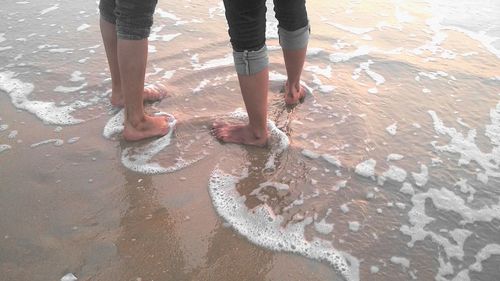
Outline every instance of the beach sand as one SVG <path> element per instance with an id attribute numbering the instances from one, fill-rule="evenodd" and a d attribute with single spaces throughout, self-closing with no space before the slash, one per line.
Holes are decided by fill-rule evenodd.
<path id="1" fill-rule="evenodd" d="M 500 152 L 500 26 L 494 24 L 496 3 L 461 1 L 456 6 L 468 10 L 476 25 L 458 8 L 449 7 L 446 1 L 423 2 L 363 1 L 313 1 L 307 2 L 312 31 L 303 80 L 312 91 L 303 104 L 288 112 L 279 93 L 286 77 L 269 2 L 268 31 L 270 66 L 269 118 L 275 125 L 272 146 L 264 149 L 218 143 L 210 134 L 210 126 L 243 106 L 234 69 L 222 4 L 217 1 L 159 2 L 155 16 L 146 79 L 148 83 L 163 82 L 172 93 L 161 102 L 146 106 L 148 111 L 172 113 L 178 122 L 171 137 L 127 144 L 118 133 L 105 135 L 111 121 L 122 113 L 111 107 L 108 100 L 111 83 L 99 31 L 96 2 L 69 3 L 54 0 L 9 2 L 0 8 L 0 16 L 5 20 L 0 29 L 0 280 L 59 280 L 71 273 L 80 280 L 426 280 L 497 280 L 500 261 Z M 141 162 L 141 152 L 152 153 L 152 159 Z M 346 261 L 350 272 L 338 270 Z"/>

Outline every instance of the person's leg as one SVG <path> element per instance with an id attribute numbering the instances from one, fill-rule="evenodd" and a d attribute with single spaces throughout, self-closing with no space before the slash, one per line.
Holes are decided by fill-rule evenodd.
<path id="1" fill-rule="evenodd" d="M 117 40 L 116 17 L 114 13 L 115 7 L 115 0 L 101 0 L 99 5 L 101 17 L 100 18 L 100 28 L 106 54 L 111 75 L 112 85 L 112 93 L 110 99 L 111 104 L 116 107 L 124 107 L 124 99 L 121 88 L 121 79 L 119 70 L 117 52 L 118 54 L 117 44 Z M 167 95 L 167 91 L 165 87 L 159 85 L 155 87 L 145 87 L 143 93 L 143 101 L 157 101 L 162 99 Z"/>
<path id="2" fill-rule="evenodd" d="M 125 117 L 123 137 L 127 140 L 134 141 L 156 136 L 161 136 L 167 134 L 168 130 L 168 125 L 167 120 L 163 117 L 155 117 L 146 115 L 144 111 L 143 100 L 144 81 L 147 61 L 148 47 L 148 38 L 152 21 L 152 17 L 156 3 L 155 0 L 146 1 L 142 0 L 118 0 L 115 12 L 117 16 L 117 54 L 119 73 L 121 80 L 121 88 L 125 106 Z"/>
<path id="3" fill-rule="evenodd" d="M 229 28 L 229 32 L 234 51 L 233 55 L 241 91 L 249 119 L 249 124 L 214 124 L 214 134 L 220 141 L 250 145 L 262 146 L 266 144 L 268 136 L 267 129 L 267 100 L 269 75 L 268 70 L 268 65 L 267 50 L 265 46 L 265 15 L 266 11 L 265 0 L 255 0 L 251 1 L 243 0 L 224 0 Z"/>
<path id="4" fill-rule="evenodd" d="M 280 44 L 282 47 L 287 74 L 288 79 L 285 85 L 285 93 L 284 97 L 286 105 L 295 105 L 305 97 L 305 91 L 300 84 L 300 79 L 306 56 L 309 33 L 309 26 L 305 4 L 305 0 L 274 0 L 276 16 L 279 22 L 279 30 Z"/>

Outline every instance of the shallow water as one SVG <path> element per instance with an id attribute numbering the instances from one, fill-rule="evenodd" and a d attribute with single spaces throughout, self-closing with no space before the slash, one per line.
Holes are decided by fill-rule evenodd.
<path id="1" fill-rule="evenodd" d="M 222 4 L 217 1 L 183 1 L 177 4 L 162 2 L 158 5 L 150 46 L 147 82 L 163 82 L 173 89 L 165 101 L 148 106 L 148 111 L 174 114 L 176 122 L 174 135 L 130 145 L 119 138 L 121 112 L 112 109 L 108 100 L 111 84 L 99 31 L 96 2 L 36 1 L 11 1 L 0 8 L 0 146 L 0 276 L 5 280 L 58 280 L 70 272 L 82 280 L 284 280 L 396 280 L 498 280 L 500 259 L 500 25 L 499 1 L 308 1 L 312 32 L 303 80 L 312 91 L 303 104 L 287 112 L 279 93 L 286 77 L 276 33 L 276 22 L 272 17 L 272 4 L 268 3 L 268 46 L 270 53 L 269 129 L 274 133 L 270 149 L 260 149 L 218 144 L 209 134 L 210 125 L 217 119 L 246 119 L 237 109 L 243 106 L 234 72 Z"/>

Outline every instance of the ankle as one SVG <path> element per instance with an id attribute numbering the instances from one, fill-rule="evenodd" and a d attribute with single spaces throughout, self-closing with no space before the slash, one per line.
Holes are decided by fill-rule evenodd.
<path id="1" fill-rule="evenodd" d="M 146 117 L 143 113 L 142 115 L 134 116 L 132 116 L 128 115 L 127 118 L 126 122 L 130 124 L 133 127 L 138 127 L 145 122 Z"/>
<path id="2" fill-rule="evenodd" d="M 250 125 L 249 125 L 251 133 L 253 134 L 254 138 L 260 140 L 267 139 L 267 127 L 261 128 L 262 127 L 257 127 Z"/>

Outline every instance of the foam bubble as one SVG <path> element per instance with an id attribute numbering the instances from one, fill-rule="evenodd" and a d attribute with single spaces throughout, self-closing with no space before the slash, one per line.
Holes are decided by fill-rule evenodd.
<path id="1" fill-rule="evenodd" d="M 415 184 L 420 187 L 422 187 L 427 183 L 428 179 L 428 169 L 426 165 L 422 164 L 421 165 L 421 172 L 419 173 L 412 172 L 412 175 L 415 180 Z"/>
<path id="2" fill-rule="evenodd" d="M 53 90 L 56 92 L 66 93 L 70 93 L 74 92 L 79 91 L 86 87 L 88 85 L 86 82 L 78 86 L 74 87 L 58 86 Z"/>
<path id="3" fill-rule="evenodd" d="M 374 30 L 374 28 L 360 28 L 349 26 L 343 25 L 341 24 L 328 22 L 328 24 L 333 26 L 341 30 L 349 32 L 357 35 L 361 35 L 367 33 L 368 33 Z"/>
<path id="4" fill-rule="evenodd" d="M 400 154 L 389 154 L 387 157 L 387 161 L 396 161 L 400 160 L 404 158 L 404 156 Z"/>
<path id="5" fill-rule="evenodd" d="M 401 193 L 404 193 L 410 195 L 414 195 L 415 193 L 415 192 L 412 185 L 410 183 L 406 182 L 404 182 L 400 190 Z"/>
<path id="6" fill-rule="evenodd" d="M 486 172 L 478 174 L 478 179 L 485 183 L 488 179 L 489 176 L 500 178 L 500 170 L 499 172 L 500 160 L 498 154 L 500 150 L 500 103 L 498 103 L 495 109 L 490 110 L 490 117 L 492 124 L 486 126 L 485 135 L 490 139 L 493 146 L 492 151 L 489 153 L 482 152 L 475 143 L 476 131 L 475 129 L 470 129 L 466 137 L 454 128 L 446 127 L 434 111 L 428 111 L 432 118 L 435 131 L 439 134 L 449 136 L 451 139 L 449 144 L 440 146 L 435 143 L 437 142 L 430 142 L 437 151 L 441 151 L 460 154 L 459 165 L 466 165 L 470 163 L 470 161 L 475 161 Z"/>
<path id="7" fill-rule="evenodd" d="M 366 46 L 361 46 L 356 50 L 352 52 L 348 53 L 334 53 L 330 55 L 330 61 L 336 63 L 344 62 L 348 61 L 353 58 L 368 55 L 373 49 L 372 47 Z"/>
<path id="8" fill-rule="evenodd" d="M 5 151 L 10 150 L 12 147 L 10 145 L 4 144 L 0 144 L 0 153 L 4 152 Z"/>
<path id="9" fill-rule="evenodd" d="M 410 265 L 410 261 L 407 258 L 395 256 L 392 256 L 390 259 L 390 260 L 392 263 L 400 265 L 406 269 L 407 267 L 408 269 Z"/>
<path id="10" fill-rule="evenodd" d="M 475 257 L 476 261 L 475 263 L 469 266 L 469 269 L 473 271 L 480 272 L 482 271 L 482 262 L 488 259 L 493 255 L 500 255 L 500 245 L 498 244 L 488 244 L 477 253 Z"/>
<path id="11" fill-rule="evenodd" d="M 336 157 L 329 154 L 322 154 L 321 156 L 324 160 L 333 165 L 339 168 L 343 167 L 339 159 Z"/>
<path id="12" fill-rule="evenodd" d="M 317 153 L 310 150 L 304 149 L 301 151 L 302 155 L 306 156 L 308 158 L 312 159 L 316 159 L 320 157 L 320 154 Z"/>
<path id="13" fill-rule="evenodd" d="M 122 109 L 117 113 L 113 116 L 113 117 L 109 119 L 105 126 L 103 130 L 103 136 L 108 139 L 109 139 L 114 135 L 120 133 L 124 130 L 124 126 L 123 125 L 125 119 L 124 116 L 124 109 Z"/>
<path id="14" fill-rule="evenodd" d="M 356 221 L 351 221 L 353 222 L 348 222 L 348 226 L 350 231 L 357 232 L 359 231 L 360 227 L 360 223 Z"/>
<path id="15" fill-rule="evenodd" d="M 359 280 L 359 261 L 346 253 L 340 252 L 334 248 L 331 242 L 317 238 L 310 240 L 306 239 L 304 232 L 306 226 L 312 223 L 312 218 L 307 218 L 299 222 L 289 223 L 283 226 L 284 217 L 274 213 L 270 207 L 265 204 L 256 207 L 250 210 L 244 205 L 245 197 L 241 196 L 237 193 L 236 186 L 241 178 L 227 174 L 218 168 L 212 172 L 209 184 L 209 191 L 215 208 L 218 214 L 239 233 L 253 243 L 271 250 L 297 253 L 309 258 L 328 262 L 348 280 Z"/>
<path id="16" fill-rule="evenodd" d="M 53 143 L 54 146 L 62 146 L 64 143 L 65 142 L 61 139 L 49 139 L 37 143 L 31 144 L 30 147 L 33 148 L 43 145 Z"/>
<path id="17" fill-rule="evenodd" d="M 456 229 L 449 231 L 449 235 L 453 240 L 453 242 L 447 237 L 434 232 L 426 226 L 436 219 L 428 216 L 426 210 L 426 200 L 431 199 L 434 205 L 437 210 L 451 211 L 459 215 L 463 219 L 458 223 L 461 225 L 471 224 L 477 222 L 490 222 L 494 219 L 500 219 L 500 203 L 478 209 L 473 209 L 466 205 L 464 200 L 453 192 L 444 187 L 440 189 L 431 188 L 427 192 L 414 195 L 411 199 L 413 206 L 408 213 L 409 220 L 412 226 L 404 225 L 399 229 L 403 234 L 411 236 L 411 240 L 407 245 L 412 248 L 416 241 L 422 241 L 429 236 L 433 241 L 441 246 L 446 254 L 450 258 L 456 258 L 462 262 L 464 255 L 463 247 L 465 240 L 473 233 L 466 229 Z"/>
<path id="18" fill-rule="evenodd" d="M 40 15 L 43 15 L 50 12 L 55 10 L 59 8 L 59 4 L 56 4 L 52 6 L 41 11 L 40 10 Z"/>
<path id="19" fill-rule="evenodd" d="M 390 125 L 391 126 L 386 127 L 386 131 L 391 135 L 396 135 L 397 131 L 397 122 L 394 123 Z"/>
<path id="20" fill-rule="evenodd" d="M 374 177 L 375 173 L 376 160 L 372 159 L 368 159 L 368 160 L 358 164 L 355 169 L 355 173 L 361 176 L 366 177 Z"/>
<path id="21" fill-rule="evenodd" d="M 86 24 L 81 24 L 77 29 L 77 31 L 82 31 L 90 27 L 90 25 Z"/>
<path id="22" fill-rule="evenodd" d="M 9 139 L 13 139 L 17 137 L 18 133 L 18 132 L 17 130 L 13 130 L 9 133 L 8 137 Z"/>
<path id="23" fill-rule="evenodd" d="M 211 69 L 233 65 L 233 58 L 232 54 L 228 54 L 223 58 L 210 60 L 202 64 L 200 64 L 198 60 L 197 55 L 194 55 L 191 60 L 191 65 L 192 63 L 193 70 L 202 70 Z"/>
<path id="24" fill-rule="evenodd" d="M 403 169 L 399 167 L 394 165 L 390 165 L 388 170 L 383 173 L 383 177 L 386 178 L 399 182 L 404 182 L 407 176 L 407 172 Z"/>
<path id="25" fill-rule="evenodd" d="M 0 90 L 6 91 L 9 95 L 14 106 L 19 109 L 25 110 L 35 115 L 45 123 L 47 124 L 60 125 L 64 125 L 77 124 L 85 121 L 83 120 L 74 118 L 71 114 L 82 106 L 79 102 L 75 102 L 69 105 L 57 107 L 54 102 L 34 101 L 29 100 L 28 97 L 33 91 L 34 87 L 32 83 L 25 83 L 15 78 L 15 74 L 9 71 L 7 72 L 0 72 Z"/>

